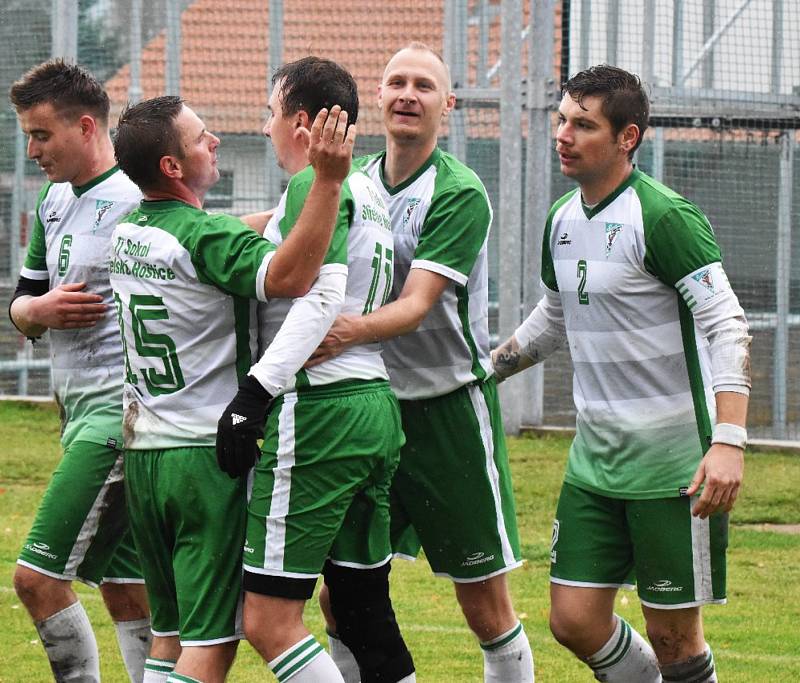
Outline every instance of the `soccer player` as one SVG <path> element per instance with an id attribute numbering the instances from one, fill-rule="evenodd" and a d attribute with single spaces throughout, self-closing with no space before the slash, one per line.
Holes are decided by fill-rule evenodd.
<path id="1" fill-rule="evenodd" d="M 221 465 L 233 476 L 244 474 L 256 458 L 256 437 L 261 435 L 264 413 L 273 396 L 277 398 L 269 415 L 261 459 L 256 467 L 249 504 L 244 560 L 244 625 L 247 638 L 259 652 L 279 680 L 297 683 L 344 680 L 333 661 L 302 623 L 303 610 L 321 572 L 331 589 L 331 602 L 342 636 L 356 655 L 359 671 L 354 672 L 364 681 L 415 681 L 413 661 L 400 634 L 389 597 L 388 582 L 390 556 L 389 489 L 403 440 L 398 403 L 390 387 L 378 343 L 361 343 L 335 359 L 298 372 L 285 386 L 275 386 L 268 377 L 286 364 L 275 330 L 287 328 L 289 302 L 271 301 L 261 307 L 260 337 L 267 350 L 220 421 L 222 448 Z M 361 171 L 353 171 L 344 183 L 333 239 L 320 274 L 335 286 L 342 304 L 330 309 L 327 316 L 307 316 L 296 329 L 306 340 L 315 339 L 307 355 L 321 342 L 339 310 L 359 317 L 379 308 L 391 291 L 394 249 L 389 214 L 374 183 Z M 339 101 L 355 121 L 358 110 L 357 87 L 351 75 L 336 63 L 312 56 L 282 66 L 274 75 L 265 134 L 270 138 L 279 164 L 293 176 L 264 234 L 277 245 L 294 235 L 298 213 L 313 178 L 302 133 L 320 108 Z"/>
<path id="2" fill-rule="evenodd" d="M 533 681 L 533 660 L 527 637 L 513 610 L 505 573 L 521 564 L 510 472 L 488 344 L 488 281 L 487 242 L 492 214 L 485 188 L 473 171 L 436 146 L 440 127 L 455 103 L 447 67 L 436 53 L 422 43 L 414 43 L 396 53 L 386 66 L 379 89 L 379 102 L 386 131 L 386 151 L 360 160 L 365 172 L 374 180 L 389 209 L 395 241 L 395 275 L 391 303 L 366 316 L 340 315 L 314 358 L 322 361 L 356 344 L 384 340 L 383 351 L 392 386 L 400 400 L 403 429 L 407 439 L 393 483 L 392 521 L 396 552 L 416 556 L 420 540 L 434 573 L 453 580 L 458 602 L 483 651 L 485 681 Z M 331 649 L 340 650 L 334 638 Z"/>
<path id="3" fill-rule="evenodd" d="M 33 68 L 11 87 L 10 98 L 28 142 L 27 152 L 48 178 L 39 195 L 30 245 L 9 310 L 12 323 L 32 341 L 49 329 L 53 385 L 61 414 L 63 455 L 43 497 L 32 528 L 18 560 L 14 580 L 15 590 L 36 625 L 56 680 L 99 681 L 99 660 L 95 637 L 85 611 L 70 584 L 75 579 L 99 588 L 115 625 L 122 654 L 131 680 L 140 681 L 150 637 L 146 595 L 128 526 L 122 479 L 122 362 L 120 341 L 113 308 L 106 261 L 113 226 L 140 201 L 139 189 L 116 167 L 108 126 L 109 99 L 98 81 L 82 67 L 53 59 Z"/>
<path id="4" fill-rule="evenodd" d="M 115 228 L 109 272 L 123 336 L 124 374 L 125 484 L 133 534 L 141 554 L 151 606 L 154 638 L 144 682 L 201 680 L 207 683 L 222 682 L 232 662 L 241 632 L 241 559 L 246 509 L 245 480 L 228 478 L 217 466 L 215 448 L 217 420 L 237 392 L 237 381 L 250 368 L 256 339 L 255 300 L 270 297 L 317 297 L 322 308 L 332 299 L 314 283 L 332 235 L 342 183 L 350 168 L 354 129 L 345 135 L 347 116 L 338 107 L 320 112 L 310 133 L 300 134 L 316 173 L 293 233 L 278 249 L 235 217 L 208 214 L 201 209 L 206 192 L 220 179 L 215 156 L 220 141 L 179 97 L 168 96 L 147 100 L 123 111 L 113 146 L 120 166 L 145 194 L 141 205 Z M 288 373 L 298 369 L 312 349 L 297 343 L 297 354 L 284 357 Z"/>
<path id="5" fill-rule="evenodd" d="M 725 272 L 710 222 L 696 206 L 634 167 L 632 157 L 648 124 L 649 102 L 637 76 L 605 64 L 582 71 L 564 84 L 556 142 L 562 172 L 579 185 L 552 206 L 545 228 L 541 273 L 545 294 L 532 313 L 492 357 L 501 378 L 541 361 L 566 338 L 573 360 L 577 427 L 556 512 L 551 553 L 551 629 L 556 639 L 585 662 L 602 681 L 716 681 L 714 659 L 704 637 L 700 606 L 725 601 L 725 558 L 728 518 L 742 481 L 746 415 L 750 383 L 748 326 Z M 617 590 L 636 582 L 651 646 L 612 610 Z"/>

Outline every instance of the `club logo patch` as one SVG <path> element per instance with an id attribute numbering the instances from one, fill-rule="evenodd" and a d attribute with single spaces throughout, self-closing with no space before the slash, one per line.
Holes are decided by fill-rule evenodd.
<path id="1" fill-rule="evenodd" d="M 612 247 L 616 239 L 621 232 L 623 227 L 623 225 L 619 223 L 605 223 L 605 246 L 606 258 L 611 253 Z"/>
<path id="2" fill-rule="evenodd" d="M 52 223 L 56 223 L 61 221 L 61 218 L 57 214 L 57 210 L 51 210 L 47 215 L 45 222 L 49 224 Z"/>
<path id="3" fill-rule="evenodd" d="M 713 280 L 710 269 L 704 269 L 693 274 L 692 273 L 692 278 L 697 282 L 705 287 L 709 292 L 713 294 L 715 292 L 715 288 Z"/>
<path id="4" fill-rule="evenodd" d="M 563 232 L 559 237 L 557 243 L 557 245 L 569 245 L 571 244 L 571 240 L 570 240 L 567 232 Z"/>
<path id="5" fill-rule="evenodd" d="M 92 231 L 94 234 L 100 226 L 101 221 L 106 214 L 115 204 L 113 201 L 103 200 L 96 200 L 95 215 L 95 219 Z"/>
<path id="6" fill-rule="evenodd" d="M 403 215 L 402 225 L 405 227 L 409 221 L 415 209 L 421 202 L 420 198 L 408 198 L 407 201 L 407 205 Z"/>

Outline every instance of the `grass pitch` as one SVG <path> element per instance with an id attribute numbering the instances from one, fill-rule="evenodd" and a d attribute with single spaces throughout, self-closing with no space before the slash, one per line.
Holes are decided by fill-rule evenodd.
<path id="1" fill-rule="evenodd" d="M 714 649 L 720 679 L 729 683 L 800 679 L 800 535 L 786 532 L 800 523 L 800 455 L 748 454 L 744 487 L 732 518 L 728 570 L 728 606 L 711 606 L 705 610 L 706 637 Z M 48 404 L 0 403 L 0 591 L 0 611 L 6 644 L 0 651 L 0 683 L 40 682 L 51 679 L 48 664 L 35 630 L 10 586 L 15 560 L 31 523 L 41 494 L 59 457 L 57 413 Z M 509 575 L 514 603 L 534 648 L 537 682 L 556 683 L 593 680 L 589 671 L 553 640 L 548 631 L 548 563 L 551 523 L 569 443 L 564 437 L 510 439 L 510 448 L 525 566 Z M 482 657 L 461 616 L 448 581 L 433 578 L 423 558 L 415 563 L 395 561 L 392 576 L 393 599 L 400 623 L 416 662 L 418 680 L 436 683 L 482 681 Z M 94 625 L 100 647 L 103 681 L 124 683 L 127 679 L 116 645 L 115 632 L 97 591 L 78 585 L 78 591 Z M 229 679 L 234 682 L 274 680 L 252 649 L 243 642 Z M 616 609 L 636 628 L 643 631 L 643 622 L 635 592 L 620 592 Z M 308 603 L 305 621 L 321 642 L 325 642 L 322 621 L 314 604 Z"/>

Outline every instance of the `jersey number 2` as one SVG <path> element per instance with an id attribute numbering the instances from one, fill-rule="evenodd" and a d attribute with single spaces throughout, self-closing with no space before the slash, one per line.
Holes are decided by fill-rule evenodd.
<path id="1" fill-rule="evenodd" d="M 589 305 L 589 294 L 585 291 L 586 285 L 588 267 L 587 262 L 582 259 L 577 262 L 577 277 L 579 278 L 578 293 L 578 298 L 579 304 Z"/>

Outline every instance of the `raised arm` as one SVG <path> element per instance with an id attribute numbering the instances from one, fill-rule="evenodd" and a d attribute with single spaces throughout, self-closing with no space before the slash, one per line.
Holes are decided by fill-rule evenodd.
<path id="1" fill-rule="evenodd" d="M 349 173 L 356 133 L 355 126 L 347 126 L 347 114 L 337 106 L 332 107 L 330 114 L 323 108 L 316 117 L 309 134 L 308 159 L 316 174 L 302 210 L 294 227 L 278 249 L 270 264 L 264 284 L 266 297 L 295 298 L 308 292 L 318 273 L 329 247 L 339 208 L 341 188 Z"/>

